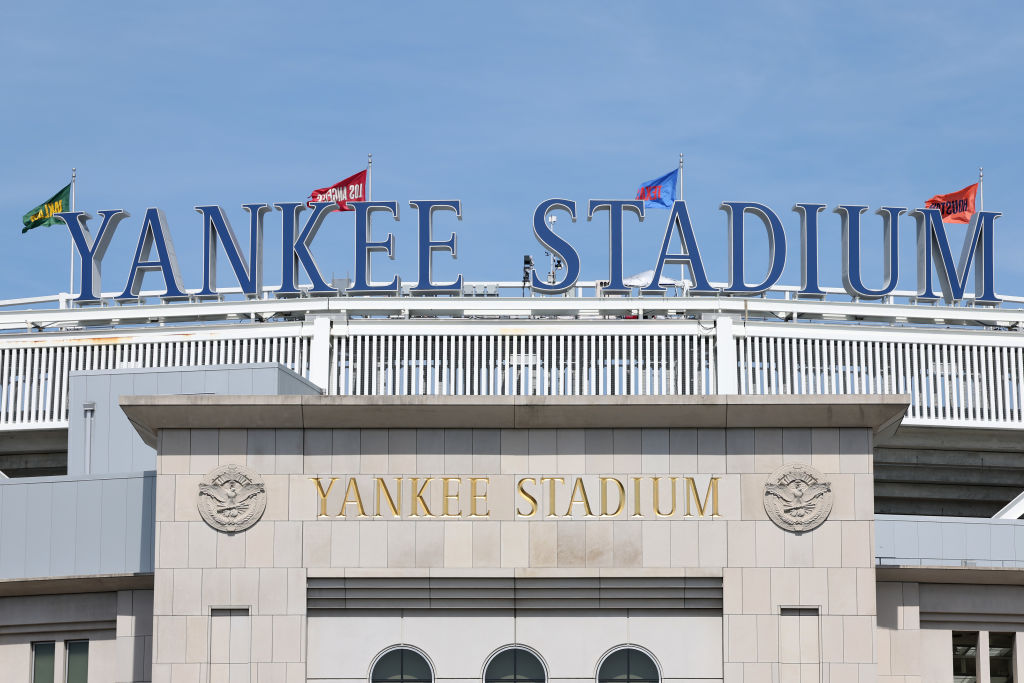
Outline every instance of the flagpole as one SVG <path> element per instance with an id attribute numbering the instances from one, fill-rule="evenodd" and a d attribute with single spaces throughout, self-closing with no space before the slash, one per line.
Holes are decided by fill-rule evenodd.
<path id="1" fill-rule="evenodd" d="M 368 153 L 367 175 L 366 190 L 366 201 L 371 201 L 371 184 L 372 162 L 372 153 Z"/>
<path id="2" fill-rule="evenodd" d="M 69 233 L 70 278 L 69 283 L 69 295 L 73 294 L 75 269 L 74 260 L 74 244 Z M 73 213 L 76 209 L 76 169 L 74 166 L 72 170 L 71 189 L 71 210 Z"/>
<path id="3" fill-rule="evenodd" d="M 679 153 L 679 199 L 683 199 L 683 173 L 684 157 L 683 153 Z"/>
<path id="4" fill-rule="evenodd" d="M 983 196 L 983 167 L 979 167 L 979 188 L 978 193 L 979 207 L 979 211 L 984 211 Z"/>
<path id="5" fill-rule="evenodd" d="M 679 152 L 678 186 L 679 184 L 678 199 L 683 201 L 683 176 L 684 154 Z M 679 279 L 682 284 L 685 280 L 685 264 L 680 263 L 680 275 Z"/>

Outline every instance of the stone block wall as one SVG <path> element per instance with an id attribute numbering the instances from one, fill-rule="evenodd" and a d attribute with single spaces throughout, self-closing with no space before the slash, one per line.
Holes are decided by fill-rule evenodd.
<path id="1" fill-rule="evenodd" d="M 722 577 L 721 652 L 709 653 L 722 664 L 707 681 L 875 681 L 876 667 L 871 431 L 867 428 L 642 429 L 161 429 L 158 439 L 153 681 L 223 680 L 244 663 L 252 681 L 305 681 L 307 648 L 306 585 L 308 576 L 448 574 L 455 577 L 492 574 L 580 576 L 689 576 Z M 826 523 L 802 535 L 781 530 L 766 515 L 763 501 L 765 480 L 783 462 L 812 464 L 831 482 L 835 502 Z M 264 479 L 268 503 L 261 520 L 243 533 L 216 532 L 201 519 L 196 504 L 199 481 L 216 466 L 235 463 L 255 469 Z M 400 516 L 379 495 L 378 476 L 392 493 L 404 491 Z M 235 661 L 234 646 L 249 648 L 252 662 Z M 624 509 L 615 513 L 619 483 L 627 496 Z M 717 517 L 708 501 L 715 479 L 718 496 Z M 660 512 L 654 510 L 654 483 L 660 487 Z M 640 508 L 632 497 L 640 481 Z"/>
<path id="2" fill-rule="evenodd" d="M 939 574 L 932 568 L 929 582 L 885 580 L 878 581 L 878 683 L 953 683 L 953 634 L 958 631 L 977 636 L 977 649 L 975 663 L 978 683 L 991 683 L 989 637 L 995 633 L 1012 636 L 1014 655 L 1010 672 L 1013 680 L 1024 680 L 1024 658 L 1019 655 L 1024 642 L 1024 587 L 996 582 L 1017 580 L 1008 572 L 982 578 L 976 582 L 946 583 L 954 578 L 949 573 Z M 992 575 L 992 570 L 958 570 L 953 572 L 976 571 Z"/>
<path id="3" fill-rule="evenodd" d="M 90 681 L 126 683 L 148 683 L 151 679 L 152 645 L 152 590 L 120 590 L 61 594 L 16 595 L 0 597 L 0 670 L 4 681 L 32 681 L 33 658 L 32 643 L 54 642 L 54 665 L 56 673 L 64 671 L 67 641 L 88 640 L 88 677 Z"/>

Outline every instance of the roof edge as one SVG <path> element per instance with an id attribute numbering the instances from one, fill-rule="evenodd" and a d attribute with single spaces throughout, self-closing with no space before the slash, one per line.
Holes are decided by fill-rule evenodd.
<path id="1" fill-rule="evenodd" d="M 498 396 L 378 396 L 134 395 L 120 397 L 119 402 L 127 417 L 146 442 L 154 446 L 159 429 L 250 428 L 576 428 L 634 428 L 867 427 L 876 432 L 891 428 L 902 420 L 911 401 L 907 395 L 778 395 L 510 397 Z"/>

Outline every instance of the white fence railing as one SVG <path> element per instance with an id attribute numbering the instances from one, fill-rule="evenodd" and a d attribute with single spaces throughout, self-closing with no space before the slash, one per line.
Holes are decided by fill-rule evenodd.
<path id="1" fill-rule="evenodd" d="M 713 338 L 707 335 L 687 334 L 485 334 L 389 335 L 357 334 L 335 336 L 333 349 L 338 379 L 332 385 L 333 393 L 356 395 L 666 395 L 715 393 Z"/>
<path id="2" fill-rule="evenodd" d="M 903 393 L 912 396 L 906 422 L 966 426 L 1013 426 L 1023 424 L 1022 387 L 1024 380 L 1024 342 L 1019 335 L 997 335 L 931 332 L 908 334 L 902 330 L 881 332 L 853 328 L 804 330 L 796 337 L 791 330 L 755 331 L 736 338 L 737 392 L 747 394 L 840 394 Z"/>
<path id="3" fill-rule="evenodd" d="M 309 377 L 310 337 L 302 325 L 272 326 L 261 329 L 252 326 L 191 331 L 172 334 L 145 331 L 131 334 L 78 336 L 62 335 L 49 338 L 37 335 L 30 340 L 4 340 L 0 347 L 0 429 L 32 427 L 65 426 L 67 422 L 67 397 L 70 372 L 127 368 L 159 368 L 272 362 L 282 364 L 304 377 Z"/>
<path id="4" fill-rule="evenodd" d="M 336 395 L 586 395 L 827 394 L 907 393 L 912 397 L 906 423 L 976 427 L 1019 427 L 1024 421 L 1024 337 L 1016 332 L 792 322 L 741 322 L 734 316 L 714 320 L 405 319 L 347 319 L 323 316 L 292 322 L 219 324 L 191 327 L 153 327 L 91 332 L 38 332 L 0 337 L 0 430 L 66 426 L 70 371 L 278 362 Z"/>

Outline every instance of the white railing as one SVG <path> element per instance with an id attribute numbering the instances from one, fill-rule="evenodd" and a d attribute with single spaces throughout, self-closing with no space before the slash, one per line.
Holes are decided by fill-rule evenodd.
<path id="1" fill-rule="evenodd" d="M 715 393 L 713 337 L 696 334 L 632 334 L 624 329 L 615 334 L 472 334 L 342 334 L 335 336 L 333 350 L 337 375 L 331 387 L 333 393 L 352 395 L 670 395 Z"/>
<path id="2" fill-rule="evenodd" d="M 28 339 L 4 339 L 0 347 L 0 429 L 60 427 L 67 425 L 67 399 L 70 371 L 200 366 L 274 362 L 282 364 L 304 377 L 309 377 L 310 340 L 308 331 L 296 324 L 191 330 L 172 333 L 164 331 L 138 331 L 126 334 L 32 336 Z"/>
<path id="3" fill-rule="evenodd" d="M 110 329 L 62 331 L 53 328 L 0 335 L 0 430 L 64 426 L 67 422 L 68 378 L 70 371 L 276 362 L 337 395 L 695 395 L 722 393 L 767 394 L 841 394 L 908 393 L 912 399 L 908 424 L 1019 428 L 1024 421 L 1024 335 L 1012 330 L 948 328 L 905 322 L 908 310 L 947 317 L 952 309 L 829 303 L 843 313 L 843 320 L 832 320 L 819 301 L 697 298 L 667 315 L 651 314 L 651 306 L 664 311 L 665 300 L 627 299 L 432 299 L 385 299 L 311 299 L 163 306 L 164 311 L 192 309 L 184 315 L 205 323 L 127 326 L 121 318 L 109 320 Z M 1017 314 L 1021 312 L 958 308 L 957 315 Z M 867 310 L 878 313 L 873 326 L 851 321 Z M 123 309 L 101 309 L 110 317 Z M 775 315 L 787 322 L 766 322 Z"/>
<path id="4" fill-rule="evenodd" d="M 61 331 L 131 326 L 154 327 L 197 323 L 234 323 L 240 321 L 292 320 L 325 315 L 344 318 L 521 319 L 525 318 L 596 319 L 662 318 L 679 320 L 732 315 L 744 320 L 797 320 L 829 323 L 840 321 L 862 324 L 939 326 L 1024 330 L 1024 297 L 1005 296 L 1001 306 L 975 306 L 969 298 L 957 306 L 918 303 L 910 292 L 896 292 L 877 302 L 853 300 L 841 290 L 828 287 L 825 299 L 800 298 L 795 287 L 777 286 L 759 297 L 723 294 L 692 296 L 677 286 L 665 295 L 620 297 L 606 296 L 520 296 L 525 290 L 516 283 L 466 283 L 463 296 L 310 296 L 225 300 L 187 300 L 168 304 L 148 296 L 127 305 L 104 301 L 101 306 L 44 307 L 46 297 L 0 301 L 0 337 L 27 332 Z M 601 290 L 588 283 L 577 288 L 578 292 Z"/>
<path id="5" fill-rule="evenodd" d="M 26 309 L 30 310 L 63 309 L 86 311 L 102 308 L 128 309 L 147 306 L 149 302 L 160 300 L 161 290 L 144 290 L 135 298 L 121 299 L 121 290 L 101 293 L 97 302 L 81 305 L 75 302 L 78 295 L 65 292 L 49 295 L 0 300 L 0 309 Z M 607 281 L 581 280 L 567 292 L 557 296 L 535 293 L 520 280 L 507 281 L 465 282 L 456 298 L 514 298 L 525 297 L 533 299 L 608 297 L 603 291 Z M 184 296 L 170 305 L 178 306 L 200 303 L 253 300 L 244 296 L 240 287 L 217 287 L 215 295 L 200 296 L 200 289 L 186 287 Z M 664 294 L 654 294 L 653 298 L 677 299 L 690 297 L 692 284 L 688 279 L 672 280 L 663 274 L 661 283 L 665 289 Z M 324 295 L 310 295 L 310 285 L 299 285 L 299 296 L 290 292 L 278 298 L 277 287 L 266 287 L 255 300 L 289 302 L 299 298 L 324 298 Z M 800 286 L 776 284 L 755 297 L 760 299 L 783 300 L 801 299 Z M 859 301 L 840 287 L 822 285 L 818 287 L 823 294 L 804 298 L 804 301 L 821 299 L 839 303 L 846 303 Z M 876 301 L 875 306 L 917 303 L 917 292 L 910 290 L 895 290 Z M 751 297 L 748 293 L 727 293 L 728 283 L 711 281 L 710 285 L 717 297 L 743 300 Z M 642 294 L 642 287 L 647 286 L 651 273 L 646 278 L 635 276 L 625 278 L 631 296 Z M 1024 309 L 1024 297 L 1000 294 L 1003 309 Z M 346 290 L 347 284 L 338 283 L 342 288 L 330 293 L 329 297 L 351 299 Z M 412 296 L 413 282 L 400 284 L 400 297 Z M 963 306 L 973 307 L 973 294 L 967 291 L 963 298 Z"/>
<path id="6" fill-rule="evenodd" d="M 1024 340 L 1019 335 L 952 332 L 924 332 L 897 328 L 882 331 L 848 327 L 843 329 L 803 326 L 749 325 L 746 333 L 736 337 L 737 392 L 747 394 L 847 394 L 902 393 L 912 397 L 905 423 L 965 426 L 1015 426 L 1024 422 L 1022 407 L 1022 383 L 1024 379 Z"/>

